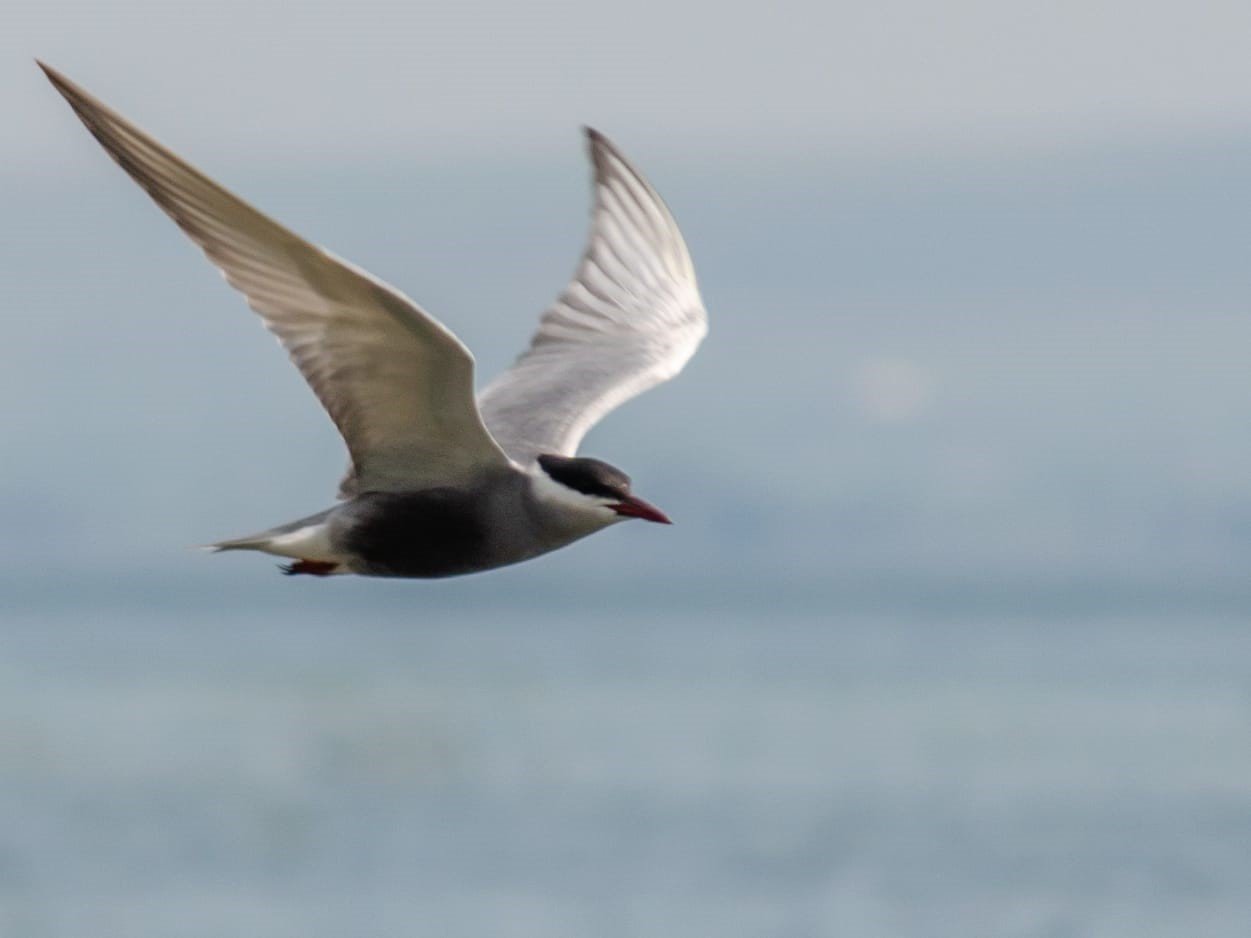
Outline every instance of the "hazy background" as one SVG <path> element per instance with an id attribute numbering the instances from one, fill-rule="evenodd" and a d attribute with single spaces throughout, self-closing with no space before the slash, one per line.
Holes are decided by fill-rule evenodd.
<path id="1" fill-rule="evenodd" d="M 748 12 L 710 3 L 516 4 L 483 1 L 439 8 L 375 3 L 10 3 L 0 41 L 0 304 L 0 433 L 0 935 L 251 936 L 1235 936 L 1251 921 L 1251 376 L 1243 364 L 1251 341 L 1251 9 L 1244 4 L 791 3 Z M 440 583 L 285 580 L 260 556 L 205 557 L 186 548 L 325 508 L 343 465 L 342 446 L 301 380 L 237 295 L 98 148 L 30 61 L 38 54 L 274 216 L 397 285 L 447 323 L 476 353 L 483 382 L 508 363 L 574 267 L 585 231 L 588 175 L 576 127 L 588 122 L 612 136 L 662 191 L 687 235 L 713 322 L 707 343 L 680 379 L 630 404 L 591 433 L 583 450 L 623 466 L 676 526 L 626 525 L 514 570 Z"/>

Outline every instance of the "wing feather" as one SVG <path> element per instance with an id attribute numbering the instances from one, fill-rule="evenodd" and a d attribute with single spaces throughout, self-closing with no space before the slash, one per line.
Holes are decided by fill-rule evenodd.
<path id="1" fill-rule="evenodd" d="M 473 396 L 473 358 L 461 341 L 400 292 L 353 265 L 304 240 L 225 190 L 58 72 L 40 63 L 50 80 L 106 151 L 202 249 L 231 285 L 240 291 L 282 344 L 331 417 L 346 442 L 352 464 L 341 491 L 346 495 L 368 490 L 399 490 L 458 481 L 490 467 L 508 466 L 509 460 L 487 431 Z"/>
<path id="2" fill-rule="evenodd" d="M 587 140 L 594 171 L 594 203 L 587 247 L 572 281 L 543 316 L 527 350 L 480 394 L 479 406 L 490 432 L 513 459 L 527 464 L 543 453 L 573 455 L 586 431 L 616 406 L 677 374 L 694 353 L 708 328 L 688 249 L 669 210 L 654 189 L 605 137 L 588 127 Z"/>

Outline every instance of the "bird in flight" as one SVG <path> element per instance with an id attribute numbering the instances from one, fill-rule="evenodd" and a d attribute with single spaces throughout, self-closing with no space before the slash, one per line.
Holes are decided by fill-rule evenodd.
<path id="1" fill-rule="evenodd" d="M 594 203 L 589 241 L 574 277 L 541 319 L 526 351 L 475 398 L 473 356 L 452 332 L 396 289 L 280 225 L 220 186 L 60 73 L 40 62 L 43 71 L 106 151 L 198 245 L 277 337 L 336 425 L 347 446 L 351 462 L 335 507 L 263 532 L 210 545 L 213 550 L 255 550 L 290 559 L 285 573 L 431 578 L 489 570 L 547 553 L 627 518 L 670 524 L 665 513 L 632 493 L 629 476 L 604 461 L 575 455 L 583 435 L 612 408 L 679 373 L 708 331 L 689 251 L 672 216 L 656 191 L 607 138 L 588 127 L 586 137 L 594 174 Z"/>

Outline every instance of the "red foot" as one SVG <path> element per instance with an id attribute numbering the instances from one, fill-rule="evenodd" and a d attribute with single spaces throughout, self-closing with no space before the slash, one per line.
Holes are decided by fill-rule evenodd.
<path id="1" fill-rule="evenodd" d="M 338 564 L 331 562 L 314 561 L 302 559 L 294 563 L 286 565 L 280 565 L 280 569 L 287 575 L 307 574 L 317 576 L 327 576 L 332 574 L 338 569 Z"/>

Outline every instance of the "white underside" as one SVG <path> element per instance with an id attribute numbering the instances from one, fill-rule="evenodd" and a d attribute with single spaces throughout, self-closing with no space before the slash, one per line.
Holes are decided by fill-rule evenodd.
<path id="1" fill-rule="evenodd" d="M 279 556 L 295 559 L 340 564 L 340 569 L 335 573 L 344 573 L 349 572 L 344 565 L 346 559 L 332 549 L 326 524 L 321 523 L 308 526 L 263 540 L 259 540 L 246 544 L 247 548 Z"/>
<path id="2" fill-rule="evenodd" d="M 331 547 L 326 523 L 319 523 L 277 536 L 269 540 L 265 548 L 267 552 L 292 558 L 322 561 L 338 561 Z"/>

